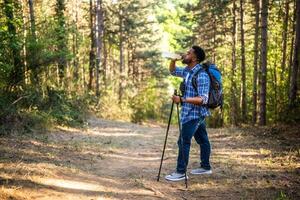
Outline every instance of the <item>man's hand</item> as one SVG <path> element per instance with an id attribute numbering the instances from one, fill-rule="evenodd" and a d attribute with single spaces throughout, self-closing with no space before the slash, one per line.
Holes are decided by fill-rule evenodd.
<path id="1" fill-rule="evenodd" d="M 173 95 L 172 99 L 176 104 L 180 103 L 180 97 L 181 96 Z"/>
<path id="2" fill-rule="evenodd" d="M 169 66 L 169 71 L 172 72 L 175 70 L 176 62 L 176 60 L 171 60 Z"/>

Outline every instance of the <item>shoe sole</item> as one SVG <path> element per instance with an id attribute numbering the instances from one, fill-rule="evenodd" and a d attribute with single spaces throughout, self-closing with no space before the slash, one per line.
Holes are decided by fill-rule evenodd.
<path id="1" fill-rule="evenodd" d="M 212 174 L 212 171 L 210 171 L 206 172 L 196 173 L 190 172 L 190 174 L 197 175 L 208 174 Z"/>
<path id="2" fill-rule="evenodd" d="M 173 179 L 165 178 L 166 180 L 175 182 L 178 181 L 185 180 L 185 177 L 184 177 L 177 179 Z M 188 177 L 187 178 L 188 180 Z"/>

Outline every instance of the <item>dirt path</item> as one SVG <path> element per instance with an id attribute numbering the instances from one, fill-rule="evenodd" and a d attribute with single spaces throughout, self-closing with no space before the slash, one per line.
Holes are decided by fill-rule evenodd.
<path id="1" fill-rule="evenodd" d="M 92 117 L 86 130 L 70 129 L 61 127 L 49 133 L 0 137 L 0 199 L 11 199 L 71 200 L 84 199 L 90 200 L 107 199 L 260 199 L 300 199 L 300 185 L 299 132 L 288 137 L 283 137 L 280 130 L 261 132 L 259 137 L 246 129 L 209 129 L 213 152 L 212 156 L 213 174 L 201 176 L 190 176 L 189 189 L 185 189 L 184 182 L 171 183 L 164 180 L 163 176 L 174 170 L 176 162 L 176 152 L 177 128 L 173 127 L 170 134 L 160 183 L 156 181 L 165 131 L 165 127 L 145 126 L 99 119 Z M 199 149 L 193 140 L 189 169 L 198 166 L 199 158 Z"/>

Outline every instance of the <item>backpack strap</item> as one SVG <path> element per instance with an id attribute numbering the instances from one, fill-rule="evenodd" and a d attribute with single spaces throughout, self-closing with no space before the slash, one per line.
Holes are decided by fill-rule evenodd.
<path id="1" fill-rule="evenodd" d="M 192 79 L 192 85 L 197 94 L 198 94 L 197 81 L 198 74 L 202 71 L 204 71 L 209 75 L 210 81 L 210 83 L 213 79 L 211 78 L 215 78 L 209 73 L 208 67 L 209 69 L 210 63 L 208 62 L 204 63 L 203 63 L 201 68 L 197 71 L 196 72 L 193 76 Z"/>

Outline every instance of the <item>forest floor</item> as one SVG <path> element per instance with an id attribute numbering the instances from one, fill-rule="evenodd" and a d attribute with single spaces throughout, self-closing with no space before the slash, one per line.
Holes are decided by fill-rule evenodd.
<path id="1" fill-rule="evenodd" d="M 298 127 L 259 128 L 255 127 L 208 129 L 212 147 L 211 161 L 213 168 L 213 175 L 189 175 L 187 190 L 183 181 L 179 182 L 169 182 L 165 180 L 164 176 L 175 169 L 176 162 L 178 130 L 176 126 L 172 127 L 170 132 L 160 182 L 156 181 L 165 134 L 166 126 L 152 125 L 143 125 L 105 120 L 92 117 L 88 121 L 88 126 L 84 129 L 79 129 L 60 127 L 46 133 L 15 134 L 7 136 L 0 136 L 0 199 L 10 199 L 72 200 L 83 199 L 91 200 L 110 199 L 233 199 L 300 199 L 300 132 Z M 199 166 L 199 148 L 193 139 L 188 170 Z"/>

